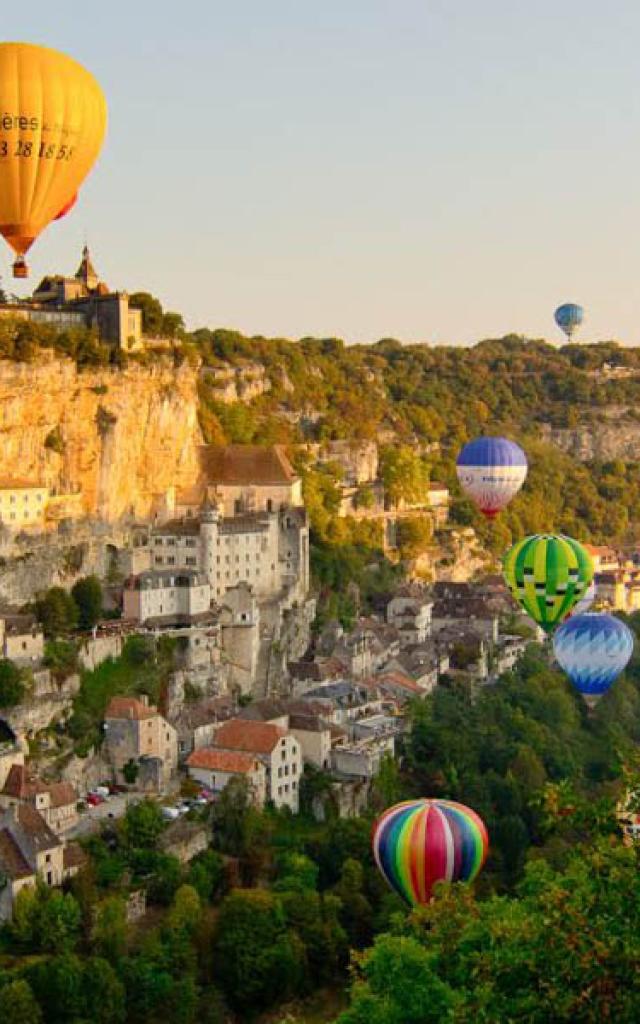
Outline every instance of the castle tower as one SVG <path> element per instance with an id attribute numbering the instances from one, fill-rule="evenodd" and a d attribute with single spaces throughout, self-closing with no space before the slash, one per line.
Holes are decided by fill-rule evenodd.
<path id="1" fill-rule="evenodd" d="M 82 252 L 82 259 L 78 269 L 75 275 L 76 279 L 81 280 L 88 292 L 92 292 L 96 290 L 100 282 L 97 274 L 91 260 L 88 247 L 85 245 Z"/>
<path id="2" fill-rule="evenodd" d="M 201 549 L 200 566 L 201 570 L 205 575 L 211 588 L 212 596 L 217 596 L 219 569 L 216 560 L 219 550 L 217 543 L 218 535 L 219 513 L 217 507 L 210 502 L 207 497 L 202 507 L 200 519 L 200 545 Z"/>

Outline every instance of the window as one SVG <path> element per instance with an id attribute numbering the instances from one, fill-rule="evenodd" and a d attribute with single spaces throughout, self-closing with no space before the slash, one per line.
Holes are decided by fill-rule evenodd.
<path id="1" fill-rule="evenodd" d="M 194 566 L 197 564 L 197 560 L 195 557 L 191 556 L 187 556 L 185 560 L 187 566 Z"/>
<path id="2" fill-rule="evenodd" d="M 288 776 L 289 772 L 289 767 L 290 766 L 286 765 L 284 767 L 284 772 L 285 776 Z"/>
<path id="3" fill-rule="evenodd" d="M 281 778 L 282 776 L 282 767 L 281 765 L 278 769 L 278 777 Z"/>
<path id="4" fill-rule="evenodd" d="M 48 864 L 51 863 L 51 854 L 46 854 L 45 858 L 45 862 Z"/>
<path id="5" fill-rule="evenodd" d="M 161 556 L 156 556 L 155 559 L 155 564 L 160 565 L 164 564 L 163 563 L 163 557 Z"/>
<path id="6" fill-rule="evenodd" d="M 288 794 L 289 792 L 289 785 L 287 784 L 284 785 L 284 790 L 285 794 Z"/>
<path id="7" fill-rule="evenodd" d="M 46 881 L 48 885 L 52 885 L 53 883 L 53 875 L 51 871 L 46 872 Z"/>
<path id="8" fill-rule="evenodd" d="M 174 565 L 175 563 L 175 557 L 171 556 L 170 555 L 167 559 L 167 564 L 170 565 Z"/>
<path id="9" fill-rule="evenodd" d="M 278 789 L 278 795 L 281 796 L 282 796 L 282 786 L 279 786 Z"/>
<path id="10" fill-rule="evenodd" d="M 297 773 L 297 763 L 293 763 L 292 766 L 292 775 L 296 775 Z"/>
<path id="11" fill-rule="evenodd" d="M 291 785 L 292 789 L 292 791 L 295 791 L 297 787 L 297 782 L 293 781 Z"/>
<path id="12" fill-rule="evenodd" d="M 196 542 L 195 539 L 191 538 L 187 538 L 185 542 L 186 546 L 190 548 L 194 548 L 196 546 Z"/>
<path id="13" fill-rule="evenodd" d="M 175 538 L 168 538 L 167 541 L 167 545 L 170 546 L 176 546 L 176 542 Z"/>

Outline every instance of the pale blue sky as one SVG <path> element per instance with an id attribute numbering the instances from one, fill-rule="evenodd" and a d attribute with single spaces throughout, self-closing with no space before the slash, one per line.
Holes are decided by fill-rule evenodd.
<path id="1" fill-rule="evenodd" d="M 559 340 L 551 315 L 558 302 L 578 301 L 587 308 L 583 339 L 610 337 L 640 344 L 640 4 L 635 0 L 275 0 L 102 0 L 98 3 L 32 0 L 3 9 L 3 38 L 45 43 L 68 52 L 96 73 L 110 104 L 110 128 L 105 148 L 73 214 L 45 234 L 30 255 L 34 278 L 49 270 L 74 270 L 86 231 L 99 270 L 112 287 L 151 290 L 170 308 L 182 310 L 189 325 L 227 326 L 270 336 L 337 335 L 352 341 L 394 336 L 404 340 L 463 343 L 512 331 Z M 10 258 L 5 249 L 0 270 L 8 285 Z"/>

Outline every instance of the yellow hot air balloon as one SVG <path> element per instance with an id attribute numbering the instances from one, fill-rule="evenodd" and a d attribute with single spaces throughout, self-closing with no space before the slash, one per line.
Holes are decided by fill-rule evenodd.
<path id="1" fill-rule="evenodd" d="M 107 108 L 102 90 L 92 75 L 73 59 L 52 49 L 29 43 L 0 43 L 0 233 L 18 256 L 14 266 L 14 277 L 26 277 L 29 271 L 23 257 L 40 233 L 55 218 L 74 195 L 92 167 L 100 151 L 106 130 Z"/>

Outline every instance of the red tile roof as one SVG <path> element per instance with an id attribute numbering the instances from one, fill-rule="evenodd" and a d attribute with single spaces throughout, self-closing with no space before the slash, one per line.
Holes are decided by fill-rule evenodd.
<path id="1" fill-rule="evenodd" d="M 24 857 L 8 828 L 0 829 L 0 869 L 15 880 L 27 877 L 35 874 Z"/>
<path id="2" fill-rule="evenodd" d="M 65 870 L 82 867 L 87 861 L 87 856 L 78 843 L 70 843 L 65 845 L 63 852 L 63 866 Z"/>
<path id="3" fill-rule="evenodd" d="M 140 720 L 154 717 L 157 713 L 157 709 L 152 705 L 147 705 L 136 698 L 130 697 L 115 697 L 111 699 L 105 713 L 105 718 Z"/>
<path id="4" fill-rule="evenodd" d="M 200 748 L 191 753 L 186 761 L 187 767 L 199 768 L 216 771 L 240 774 L 245 774 L 255 769 L 256 758 L 250 754 L 238 751 L 216 749 L 212 748 Z"/>
<path id="5" fill-rule="evenodd" d="M 215 746 L 221 748 L 241 750 L 249 752 L 266 754 L 271 753 L 281 738 L 286 735 L 286 730 L 270 723 L 258 722 L 247 720 L 233 719 L 220 726 L 214 737 Z"/>
<path id="6" fill-rule="evenodd" d="M 375 682 L 380 685 L 384 686 L 386 684 L 390 686 L 394 686 L 415 693 L 423 693 L 424 691 L 413 679 L 398 672 L 393 671 L 384 673 L 375 677 Z"/>
<path id="7" fill-rule="evenodd" d="M 232 485 L 288 485 L 295 481 L 297 477 L 290 462 L 281 446 L 266 447 L 255 445 L 236 444 L 224 446 L 207 446 L 202 449 L 202 460 L 203 470 L 210 483 Z"/>
<path id="8" fill-rule="evenodd" d="M 48 793 L 50 797 L 50 806 L 56 808 L 77 802 L 77 795 L 70 783 L 62 782 L 49 784 L 35 776 L 30 776 L 25 765 L 13 764 L 9 772 L 2 793 L 19 800 L 32 801 L 36 794 Z"/>

